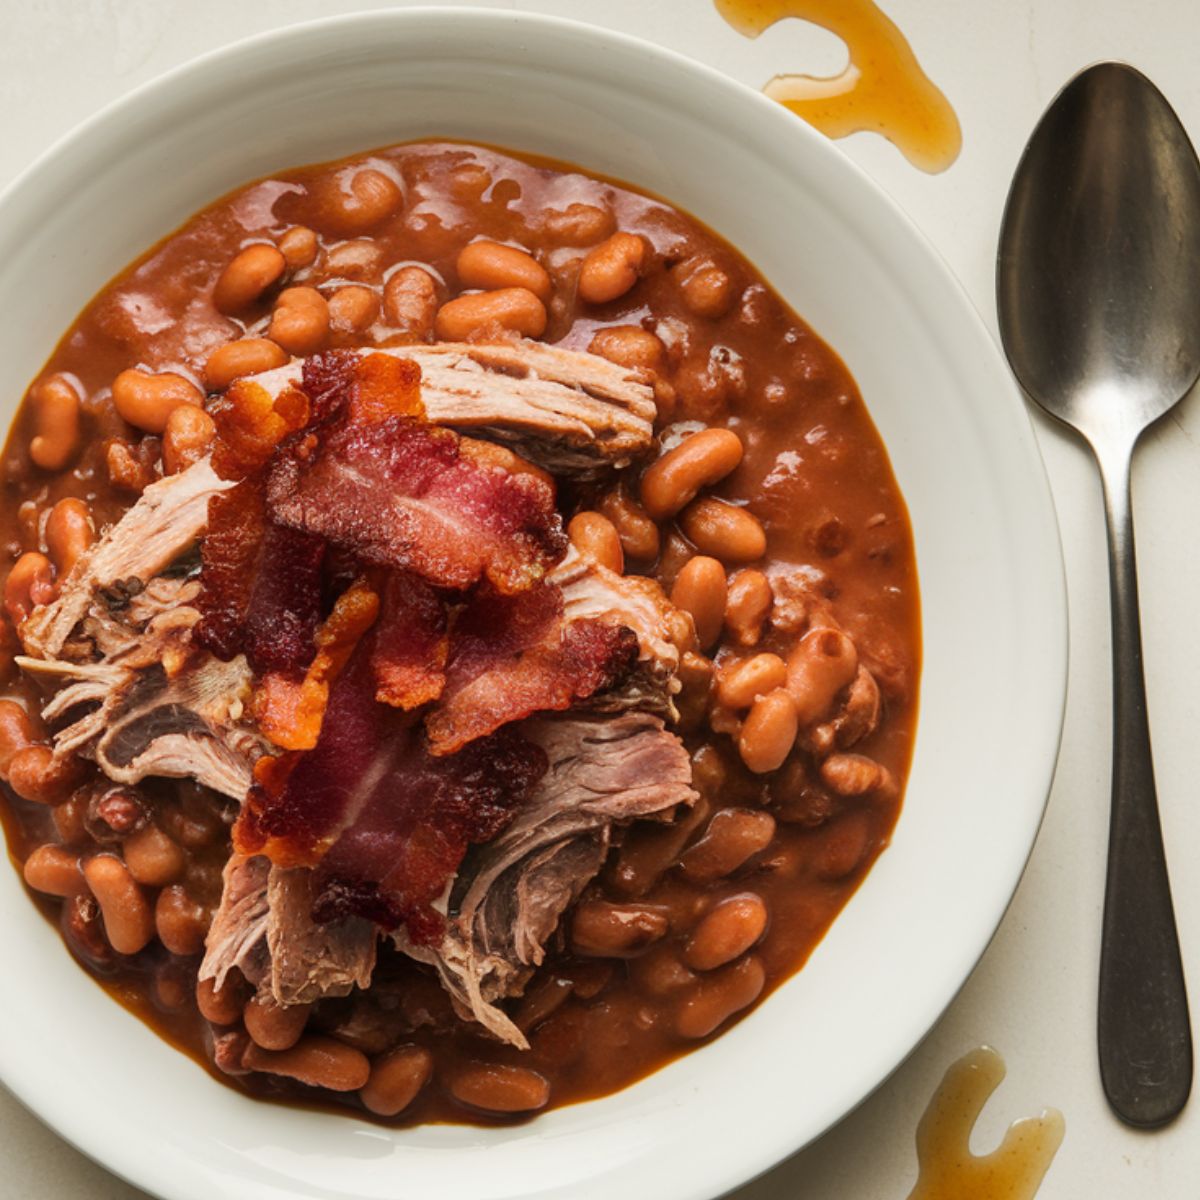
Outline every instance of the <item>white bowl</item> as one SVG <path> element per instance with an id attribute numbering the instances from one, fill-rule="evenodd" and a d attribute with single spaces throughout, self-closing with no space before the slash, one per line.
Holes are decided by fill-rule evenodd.
<path id="1" fill-rule="evenodd" d="M 393 1132 L 353 1119 L 254 1102 L 220 1085 L 105 996 L 74 963 L 9 870 L 0 871 L 4 986 L 0 1001 L 0 1076 L 25 1103 L 80 1149 L 134 1183 L 171 1200 L 210 1200 L 214 1195 L 489 1200 L 502 1197 L 708 1199 L 752 1177 L 819 1135 L 873 1090 L 915 1046 L 957 992 L 993 934 L 1018 881 L 1041 818 L 1055 760 L 1065 688 L 1065 603 L 1054 511 L 1023 405 L 989 335 L 941 261 L 895 206 L 837 150 L 771 101 L 707 68 L 634 39 L 542 16 L 441 8 L 384 12 L 289 28 L 207 56 L 131 94 L 58 144 L 0 198 L 0 388 L 6 425 L 16 400 L 81 307 L 106 280 L 194 211 L 237 185 L 273 170 L 418 137 L 451 136 L 559 157 L 653 190 L 705 220 L 741 250 L 847 362 L 883 435 L 912 514 L 923 593 L 925 656 L 919 738 L 907 798 L 894 840 L 804 970 L 728 1034 L 619 1094 L 550 1112 L 517 1129 L 434 1126 Z"/>

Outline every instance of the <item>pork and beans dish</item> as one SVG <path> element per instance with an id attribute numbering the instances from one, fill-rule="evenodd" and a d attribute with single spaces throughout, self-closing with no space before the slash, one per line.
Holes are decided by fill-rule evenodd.
<path id="1" fill-rule="evenodd" d="M 332 1104 L 396 1122 L 507 1119 L 615 1090 L 723 1031 L 801 965 L 887 841 L 898 811 L 914 731 L 919 659 L 916 573 L 906 512 L 882 446 L 846 368 L 728 244 L 668 203 L 566 166 L 443 141 L 404 145 L 271 176 L 204 209 L 88 304 L 29 389 L 4 452 L 1 767 L 9 851 L 71 952 L 116 998 L 221 1078 L 254 1094 Z"/>

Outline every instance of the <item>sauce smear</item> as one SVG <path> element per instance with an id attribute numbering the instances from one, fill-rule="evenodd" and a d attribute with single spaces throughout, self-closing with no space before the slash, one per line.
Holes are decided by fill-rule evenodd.
<path id="1" fill-rule="evenodd" d="M 1009 1127 L 997 1149 L 981 1157 L 970 1152 L 970 1135 L 980 1112 L 1006 1073 L 1001 1055 L 987 1047 L 979 1047 L 951 1065 L 922 1118 L 916 1134 L 919 1176 L 907 1200 L 1032 1200 L 1063 1139 L 1066 1125 L 1060 1112 L 1045 1109 L 1040 1116 L 1018 1120 Z"/>
<path id="2" fill-rule="evenodd" d="M 737 32 L 754 39 L 779 21 L 791 18 L 809 21 L 834 33 L 846 43 L 850 57 L 846 68 L 836 76 L 818 77 L 805 74 L 777 74 L 764 88 L 765 94 L 778 101 L 832 139 L 863 131 L 875 132 L 892 142 L 914 166 L 933 174 L 947 169 L 960 153 L 962 137 L 958 118 L 945 96 L 925 74 L 899 28 L 870 0 L 714 0 L 718 12 Z"/>

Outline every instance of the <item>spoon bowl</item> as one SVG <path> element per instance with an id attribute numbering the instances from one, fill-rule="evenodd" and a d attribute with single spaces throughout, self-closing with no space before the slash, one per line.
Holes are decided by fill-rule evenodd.
<path id="1" fill-rule="evenodd" d="M 1144 75 L 1123 63 L 1107 62 L 1080 73 L 1065 87 L 1035 130 L 1017 170 L 1006 209 L 998 263 L 998 314 L 1006 352 L 1022 386 L 1045 411 L 1079 429 L 1090 441 L 1139 433 L 1182 399 L 1200 374 L 1200 165 L 1187 134 L 1168 102 Z"/>
<path id="2" fill-rule="evenodd" d="M 1165 1124 L 1181 1111 L 1190 1093 L 1193 1062 L 1188 1006 L 1157 805 L 1143 672 L 1130 489 L 1131 455 L 1143 431 L 1185 397 L 1200 373 L 1200 164 L 1186 132 L 1164 97 L 1143 75 L 1125 64 L 1108 62 L 1086 69 L 1064 88 L 1037 126 L 1017 169 L 1002 224 L 997 269 L 998 316 L 1004 347 L 1020 384 L 1043 409 L 1083 434 L 1097 457 L 1104 484 L 1110 564 L 1113 665 L 1113 759 L 1110 838 L 1099 979 L 1098 1044 L 1102 1083 L 1114 1112 L 1129 1124 L 1146 1128 Z"/>

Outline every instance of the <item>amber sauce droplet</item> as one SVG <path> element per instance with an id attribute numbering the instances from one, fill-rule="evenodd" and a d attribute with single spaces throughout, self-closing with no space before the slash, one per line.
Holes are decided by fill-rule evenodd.
<path id="1" fill-rule="evenodd" d="M 824 78 L 803 74 L 776 75 L 763 91 L 833 139 L 857 132 L 870 131 L 889 139 L 916 167 L 934 174 L 953 164 L 961 149 L 962 132 L 955 112 L 944 95 L 925 74 L 899 28 L 870 0 L 714 0 L 718 13 L 738 32 L 753 39 L 778 22 L 792 17 L 820 25 L 845 41 L 850 61 L 839 75 Z"/>
<path id="2" fill-rule="evenodd" d="M 970 1151 L 970 1134 L 984 1105 L 1004 1077 L 1006 1068 L 999 1054 L 987 1047 L 980 1047 L 951 1065 L 922 1118 L 916 1134 L 919 1175 L 908 1200 L 1032 1200 L 1062 1141 L 1066 1125 L 1060 1112 L 1045 1109 L 1040 1116 L 1018 1120 L 1010 1126 L 997 1149 L 980 1157 Z"/>

